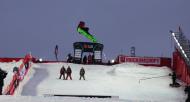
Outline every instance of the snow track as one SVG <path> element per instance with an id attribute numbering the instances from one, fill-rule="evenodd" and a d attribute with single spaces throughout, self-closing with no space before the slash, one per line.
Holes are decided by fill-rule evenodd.
<path id="1" fill-rule="evenodd" d="M 155 77 L 164 75 L 168 75 L 172 71 L 166 67 L 148 67 L 132 64 L 127 63 L 118 65 L 111 66 L 97 65 L 83 65 L 67 63 L 48 63 L 44 64 L 43 63 L 39 64 L 34 64 L 29 73 L 27 82 L 21 86 L 20 93 L 15 94 L 15 96 L 36 96 L 36 98 L 40 98 L 42 100 L 47 100 L 43 97 L 48 94 L 67 95 L 88 95 L 119 96 L 119 100 L 118 98 L 116 102 L 167 102 L 182 102 L 187 98 L 183 91 L 184 87 L 177 88 L 173 88 L 169 87 L 171 80 L 170 76 L 163 77 L 152 79 L 144 80 L 139 83 L 139 80 L 143 78 Z M 73 80 L 64 80 L 58 79 L 59 75 L 59 70 L 63 64 L 67 68 L 69 65 L 71 68 L 73 73 L 72 74 Z M 94 100 L 90 102 L 102 102 L 102 100 L 105 102 L 108 100 L 109 102 L 116 101 L 116 99 L 104 99 L 91 98 L 93 99 L 85 98 L 72 98 L 70 97 L 65 100 L 70 99 L 69 102 L 75 102 L 75 99 L 77 99 L 77 102 L 84 102 L 84 101 L 88 102 Z M 86 71 L 86 76 L 85 74 L 87 80 L 79 80 L 79 71 L 81 67 L 84 67 Z M 66 98 L 57 97 L 47 97 L 48 102 L 59 102 L 60 98 L 63 100 Z M 34 101 L 34 97 L 30 97 L 31 100 Z M 56 101 L 50 101 L 51 99 Z"/>

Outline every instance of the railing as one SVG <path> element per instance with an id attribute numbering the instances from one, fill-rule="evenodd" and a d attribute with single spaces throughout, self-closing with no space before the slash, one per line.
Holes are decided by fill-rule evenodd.
<path id="1" fill-rule="evenodd" d="M 3 93 L 6 95 L 13 95 L 21 80 L 22 81 L 23 80 L 28 71 L 30 67 L 30 63 L 29 63 L 32 59 L 32 58 L 31 54 L 27 54 L 24 59 L 23 62 L 19 67 L 18 72 L 14 73 L 14 74 L 10 83 L 6 88 Z"/>
<path id="2" fill-rule="evenodd" d="M 190 68 L 190 42 L 185 36 L 181 30 L 180 27 L 178 32 L 176 32 L 170 31 L 172 35 L 174 40 L 175 40 L 176 46 L 176 47 L 180 53 L 181 55 L 184 59 L 189 68 Z"/>

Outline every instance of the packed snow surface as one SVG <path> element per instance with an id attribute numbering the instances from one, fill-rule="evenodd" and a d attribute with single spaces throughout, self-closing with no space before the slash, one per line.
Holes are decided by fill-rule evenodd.
<path id="1" fill-rule="evenodd" d="M 110 66 L 102 65 L 87 65 L 67 63 L 40 63 L 38 64 L 33 64 L 27 75 L 20 85 L 15 93 L 14 97 L 8 98 L 11 96 L 1 96 L 0 99 L 4 100 L 8 102 L 15 99 L 20 102 L 24 101 L 33 102 L 38 102 L 37 100 L 41 100 L 40 102 L 61 102 L 59 101 L 82 102 L 113 102 L 117 101 L 118 102 L 183 102 L 186 98 L 184 91 L 184 86 L 177 88 L 172 88 L 168 86 L 171 82 L 171 76 L 168 75 L 172 71 L 166 67 L 147 67 L 131 63 L 127 63 Z M 118 96 L 120 99 L 101 99 L 93 98 L 95 99 L 83 98 L 59 97 L 47 97 L 47 95 L 54 95 L 52 94 L 61 95 L 99 95 Z M 59 79 L 59 71 L 62 66 L 66 67 L 70 66 L 72 70 L 72 76 L 73 80 L 65 80 Z M 86 72 L 85 76 L 87 80 L 79 80 L 79 71 L 81 67 L 84 67 Z"/>

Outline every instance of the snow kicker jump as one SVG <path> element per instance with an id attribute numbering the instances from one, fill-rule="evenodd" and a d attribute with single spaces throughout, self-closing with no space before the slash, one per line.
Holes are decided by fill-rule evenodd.
<path id="1" fill-rule="evenodd" d="M 89 28 L 87 27 L 85 27 L 85 22 L 81 21 L 80 22 L 77 28 L 77 32 L 80 32 L 78 33 L 84 36 L 94 43 L 97 43 L 97 41 L 95 37 L 88 32 L 89 30 Z"/>

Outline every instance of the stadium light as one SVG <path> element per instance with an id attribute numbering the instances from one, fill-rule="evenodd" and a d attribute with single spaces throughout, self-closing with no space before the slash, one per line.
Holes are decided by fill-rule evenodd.
<path id="1" fill-rule="evenodd" d="M 41 57 L 39 60 L 39 62 L 42 62 L 43 61 Z"/>
<path id="2" fill-rule="evenodd" d="M 111 63 L 115 63 L 115 60 L 113 59 L 112 58 Z"/>

